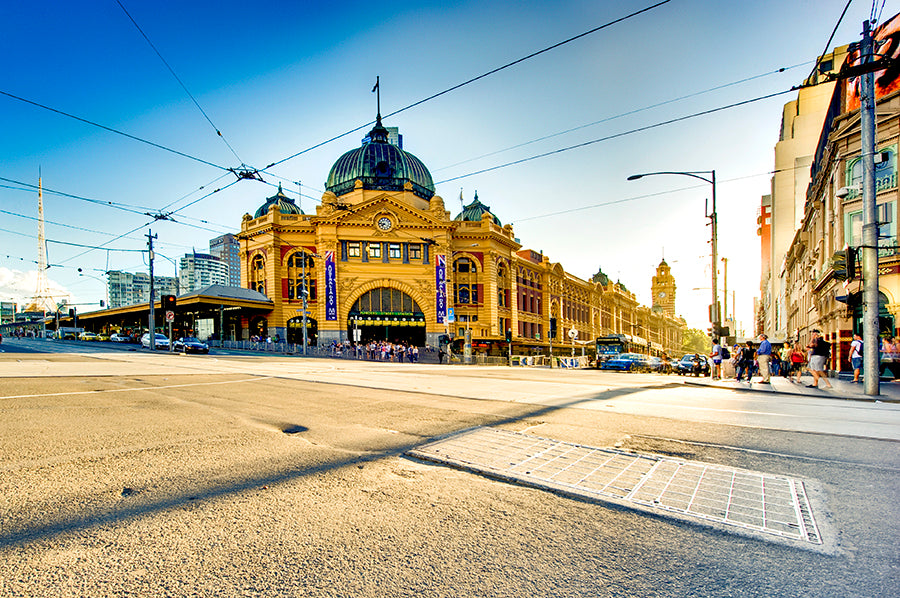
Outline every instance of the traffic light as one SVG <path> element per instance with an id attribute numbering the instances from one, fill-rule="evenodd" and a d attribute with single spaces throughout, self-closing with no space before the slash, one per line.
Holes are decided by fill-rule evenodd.
<path id="1" fill-rule="evenodd" d="M 70 319 L 75 317 L 75 310 L 74 308 L 70 308 L 68 311 Z"/>
<path id="2" fill-rule="evenodd" d="M 507 329 L 506 331 L 506 335 L 505 336 L 506 342 L 511 342 L 512 338 L 512 331 L 511 329 Z"/>
<path id="3" fill-rule="evenodd" d="M 550 318 L 549 335 L 549 339 L 555 339 L 557 331 L 557 318 L 553 317 Z"/>
<path id="4" fill-rule="evenodd" d="M 851 281 L 856 278 L 856 272 L 857 264 L 859 261 L 859 249 L 847 245 L 846 250 L 846 266 L 847 280 Z"/>
<path id="5" fill-rule="evenodd" d="M 719 337 L 726 337 L 730 336 L 730 328 L 726 326 L 721 326 L 720 324 L 717 328 L 716 332 L 716 336 Z"/>
<path id="6" fill-rule="evenodd" d="M 175 309 L 176 303 L 176 295 L 161 295 L 161 306 L 163 310 L 170 311 Z"/>
<path id="7" fill-rule="evenodd" d="M 848 253 L 847 249 L 835 251 L 831 259 L 831 264 L 833 272 L 833 275 L 836 280 L 843 281 L 848 279 Z"/>

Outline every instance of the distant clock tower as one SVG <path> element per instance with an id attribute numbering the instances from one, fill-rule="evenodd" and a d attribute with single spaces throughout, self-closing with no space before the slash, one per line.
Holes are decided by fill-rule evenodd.
<path id="1" fill-rule="evenodd" d="M 660 309 L 665 313 L 675 317 L 675 295 L 676 287 L 674 278 L 667 263 L 663 259 L 657 267 L 657 273 L 652 280 L 652 292 L 653 298 L 652 302 L 653 308 Z"/>

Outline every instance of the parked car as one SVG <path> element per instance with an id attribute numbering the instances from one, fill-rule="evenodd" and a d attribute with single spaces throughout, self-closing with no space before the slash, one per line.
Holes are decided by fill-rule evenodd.
<path id="1" fill-rule="evenodd" d="M 110 336 L 108 334 L 104 333 L 99 333 L 98 332 L 96 341 L 108 341 L 110 340 Z"/>
<path id="2" fill-rule="evenodd" d="M 600 369 L 606 370 L 625 371 L 646 371 L 650 368 L 646 360 L 646 356 L 635 353 L 624 353 L 616 356 L 601 363 Z"/>
<path id="3" fill-rule="evenodd" d="M 98 340 L 98 336 L 96 333 L 85 331 L 79 335 L 78 339 L 82 341 L 94 341 Z"/>
<path id="4" fill-rule="evenodd" d="M 706 355 L 698 354 L 687 354 L 682 357 L 678 364 L 677 373 L 681 375 L 710 376 L 710 364 Z"/>
<path id="5" fill-rule="evenodd" d="M 160 333 L 155 333 L 155 349 L 169 349 L 169 342 L 168 337 Z M 141 338 L 141 343 L 142 347 L 146 348 L 150 348 L 150 333 L 145 333 Z"/>
<path id="6" fill-rule="evenodd" d="M 131 343 L 133 339 L 129 336 L 125 334 L 115 333 L 110 336 L 109 340 L 113 342 L 124 343 Z"/>
<path id="7" fill-rule="evenodd" d="M 184 353 L 200 353 L 209 354 L 209 348 L 207 344 L 194 337 L 183 337 L 176 340 L 173 344 L 173 351 L 180 351 Z"/>
<path id="8" fill-rule="evenodd" d="M 657 373 L 664 373 L 667 365 L 661 358 L 653 356 L 648 356 L 647 360 L 649 371 Z"/>

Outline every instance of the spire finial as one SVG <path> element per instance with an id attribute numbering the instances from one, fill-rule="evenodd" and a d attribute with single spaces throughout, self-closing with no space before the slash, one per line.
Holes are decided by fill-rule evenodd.
<path id="1" fill-rule="evenodd" d="M 376 76 L 376 83 L 372 90 L 373 93 L 376 93 L 377 99 L 377 110 L 376 125 L 381 125 L 380 104 L 380 76 Z"/>

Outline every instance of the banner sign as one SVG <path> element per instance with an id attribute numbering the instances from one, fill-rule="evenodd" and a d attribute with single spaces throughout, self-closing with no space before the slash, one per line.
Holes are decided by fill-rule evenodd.
<path id="1" fill-rule="evenodd" d="M 326 321 L 337 321 L 336 273 L 336 267 L 334 259 L 334 251 L 325 251 L 326 304 Z"/>
<path id="2" fill-rule="evenodd" d="M 439 325 L 445 323 L 447 311 L 446 282 L 446 255 L 441 254 L 436 256 L 436 321 Z"/>

